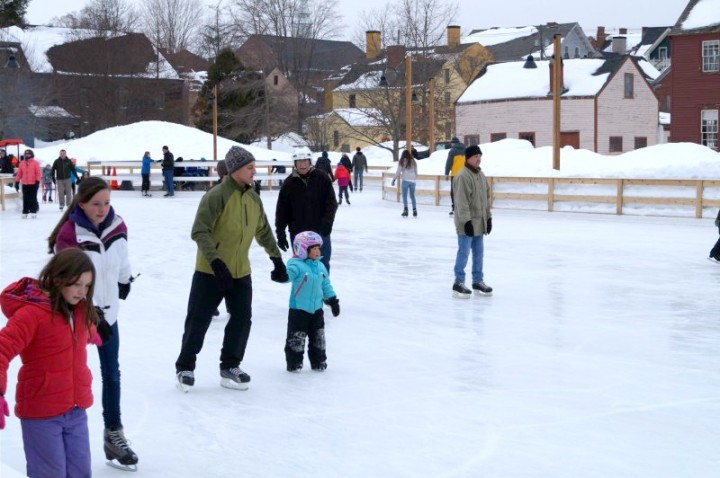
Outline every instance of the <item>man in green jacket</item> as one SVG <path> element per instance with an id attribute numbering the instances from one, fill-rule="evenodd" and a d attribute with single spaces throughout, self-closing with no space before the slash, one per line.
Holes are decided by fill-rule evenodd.
<path id="1" fill-rule="evenodd" d="M 465 164 L 454 178 L 453 187 L 455 202 L 455 208 L 454 221 L 458 238 L 458 247 L 454 269 L 455 281 L 452 288 L 454 298 L 469 298 L 473 292 L 479 295 L 492 295 L 492 288 L 486 285 L 483 280 L 483 255 L 484 251 L 483 236 L 490 233 L 492 228 L 492 220 L 490 206 L 490 191 L 487 179 L 479 167 L 482 153 L 477 144 L 465 148 Z M 465 277 L 465 270 L 470 252 L 472 250 L 472 292 L 464 285 Z"/>
<path id="2" fill-rule="evenodd" d="M 251 153 L 234 145 L 225 156 L 228 175 L 224 181 L 206 193 L 199 204 L 191 236 L 198 246 L 195 270 L 192 281 L 181 351 L 176 363 L 176 371 L 179 389 L 186 392 L 194 385 L 194 372 L 197 355 L 200 351 L 214 312 L 224 297 L 230 316 L 225 332 L 220 357 L 221 386 L 232 389 L 247 390 L 251 377 L 240 368 L 250 332 L 252 292 L 251 269 L 248 254 L 253 238 L 266 250 L 275 266 L 271 274 L 271 280 L 282 283 L 288 281 L 288 275 L 259 197 L 254 191 L 255 159 Z"/>

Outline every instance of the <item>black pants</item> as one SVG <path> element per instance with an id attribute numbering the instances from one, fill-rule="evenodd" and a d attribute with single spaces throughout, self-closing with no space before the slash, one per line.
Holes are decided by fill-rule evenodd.
<path id="1" fill-rule="evenodd" d="M 720 260 L 720 238 L 719 238 L 713 247 L 710 252 L 710 256 Z M 720 226 L 718 230 L 720 234 Z"/>
<path id="2" fill-rule="evenodd" d="M 150 174 L 142 174 L 141 172 L 142 182 L 141 187 L 141 191 L 145 192 L 149 191 L 150 187 Z"/>
<path id="3" fill-rule="evenodd" d="M 344 194 L 347 202 L 349 205 L 350 203 L 349 199 L 348 186 L 339 186 L 339 192 L 338 201 L 341 205 L 342 203 L 343 194 Z"/>
<path id="4" fill-rule="evenodd" d="M 305 311 L 297 309 L 289 309 L 285 350 L 287 366 L 302 365 L 306 339 L 308 339 L 308 357 L 312 367 L 316 367 L 322 362 L 326 362 L 326 346 L 324 328 L 324 316 L 322 308 L 311 314 Z"/>
<path id="5" fill-rule="evenodd" d="M 451 176 L 450 179 L 450 188 L 451 206 L 453 212 L 454 210 L 454 199 L 453 184 L 453 180 L 454 176 Z"/>
<path id="6" fill-rule="evenodd" d="M 38 183 L 28 185 L 22 185 L 23 207 L 22 214 L 37 213 L 39 209 L 39 206 L 37 197 L 38 191 Z"/>
<path id="7" fill-rule="evenodd" d="M 224 297 L 230 316 L 224 331 L 224 337 L 220 357 L 220 370 L 237 367 L 243 359 L 251 327 L 252 303 L 252 283 L 250 275 L 234 280 L 232 289 L 222 292 L 218 288 L 217 282 L 214 275 L 196 271 L 193 276 L 189 299 L 181 350 L 180 354 L 176 362 L 176 371 L 195 370 L 197 354 L 201 351 L 206 333 L 212 320 L 213 313 Z"/>

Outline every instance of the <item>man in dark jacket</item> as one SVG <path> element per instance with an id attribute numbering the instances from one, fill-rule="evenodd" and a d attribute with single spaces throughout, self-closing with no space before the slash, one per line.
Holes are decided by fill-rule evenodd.
<path id="1" fill-rule="evenodd" d="M 335 216 L 338 206 L 331 180 L 325 172 L 313 167 L 311 161 L 311 154 L 309 150 L 298 150 L 293 156 L 295 166 L 293 171 L 285 181 L 279 193 L 276 206 L 275 223 L 278 246 L 284 251 L 288 250 L 297 234 L 304 231 L 314 231 L 322 237 L 324 243 L 321 247 L 322 261 L 326 268 L 330 271 L 331 245 L 331 234 Z M 290 234 L 290 242 L 288 242 L 285 230 L 288 227 Z"/>
<path id="2" fill-rule="evenodd" d="M 323 151 L 320 158 L 317 159 L 316 163 L 315 168 L 326 173 L 329 177 L 332 182 L 336 181 L 335 180 L 327 151 Z"/>
<path id="3" fill-rule="evenodd" d="M 358 146 L 352 160 L 353 180 L 355 187 L 361 191 L 363 190 L 363 177 L 364 173 L 368 171 L 367 162 L 365 155 L 361 152 L 361 148 Z"/>
<path id="4" fill-rule="evenodd" d="M 14 174 L 14 169 L 12 163 L 12 158 L 6 155 L 6 151 L 0 148 L 0 174 Z"/>
<path id="5" fill-rule="evenodd" d="M 66 204 L 69 206 L 72 200 L 72 186 L 71 175 L 74 175 L 76 180 L 80 179 L 70 158 L 68 158 L 64 149 L 60 151 L 59 156 L 54 162 L 51 170 L 52 178 L 52 182 L 57 186 L 57 196 L 60 211 L 63 210 Z"/>
<path id="6" fill-rule="evenodd" d="M 167 192 L 163 197 L 170 197 L 174 196 L 174 155 L 169 150 L 168 146 L 163 146 L 162 150 L 163 152 L 163 159 L 161 164 L 162 168 L 162 173 L 166 184 L 166 188 Z"/>
<path id="7" fill-rule="evenodd" d="M 453 178 L 463 167 L 465 163 L 465 145 L 461 143 L 457 137 L 453 137 L 451 140 L 451 148 L 448 153 L 445 168 L 445 174 L 446 176 L 450 175 L 451 184 L 450 187 L 452 209 L 448 215 L 452 216 L 455 209 L 453 187 Z"/>

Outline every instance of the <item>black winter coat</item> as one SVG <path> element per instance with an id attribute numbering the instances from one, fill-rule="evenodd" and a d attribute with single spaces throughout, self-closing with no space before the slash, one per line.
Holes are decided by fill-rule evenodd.
<path id="1" fill-rule="evenodd" d="M 79 179 L 75 167 L 69 157 L 65 157 L 64 160 L 62 157 L 58 157 L 54 162 L 52 168 L 52 179 L 54 183 L 57 180 L 61 180 L 70 179 L 73 174 L 77 180 Z"/>
<path id="2" fill-rule="evenodd" d="M 329 158 L 325 157 L 321 157 L 316 160 L 315 169 L 323 171 L 330 176 L 331 182 L 335 180 L 332 170 L 331 164 Z"/>
<path id="3" fill-rule="evenodd" d="M 332 183 L 325 172 L 313 167 L 304 179 L 295 171 L 285 180 L 279 193 L 276 208 L 275 221 L 276 233 L 284 235 L 286 227 L 289 228 L 291 238 L 300 232 L 310 230 L 322 235 L 330 235 L 338 205 Z"/>
<path id="4" fill-rule="evenodd" d="M 162 168 L 162 171 L 171 170 L 175 169 L 174 168 L 174 156 L 170 151 L 163 153 L 163 159 L 161 164 Z"/>

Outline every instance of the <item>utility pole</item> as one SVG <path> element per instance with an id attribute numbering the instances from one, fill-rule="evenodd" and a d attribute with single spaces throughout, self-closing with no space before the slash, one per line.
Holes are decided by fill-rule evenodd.
<path id="1" fill-rule="evenodd" d="M 411 55 L 409 54 L 405 57 L 406 67 L 406 84 L 405 99 L 406 109 L 405 113 L 406 133 L 406 149 L 412 154 L 412 62 Z"/>
<path id="2" fill-rule="evenodd" d="M 429 78 L 429 96 L 428 103 L 429 101 L 428 129 L 428 143 L 429 153 L 432 154 L 434 150 L 435 141 L 434 136 L 435 104 L 434 101 L 434 94 L 435 96 L 434 87 L 434 78 Z"/>
<path id="3" fill-rule="evenodd" d="M 563 90 L 563 73 L 562 75 L 563 61 L 561 55 L 561 34 L 554 34 L 554 49 L 553 68 L 553 151 L 553 169 L 560 170 L 560 146 L 561 112 L 561 97 Z"/>
<path id="4" fill-rule="evenodd" d="M 217 108 L 218 98 L 217 83 L 213 87 L 213 103 L 212 107 L 213 123 L 213 160 L 217 162 L 217 140 L 218 118 L 218 112 Z"/>

